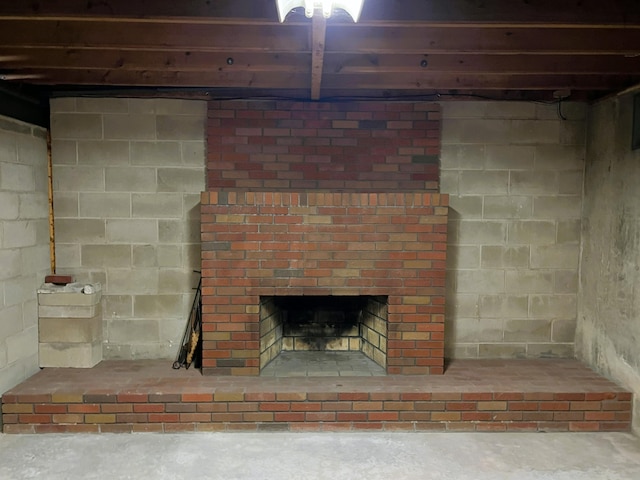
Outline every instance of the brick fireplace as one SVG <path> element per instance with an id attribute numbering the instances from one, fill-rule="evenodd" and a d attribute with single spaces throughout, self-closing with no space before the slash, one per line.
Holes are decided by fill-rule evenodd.
<path id="1" fill-rule="evenodd" d="M 392 374 L 441 374 L 444 366 L 444 298 L 448 197 L 438 193 L 440 106 L 432 104 L 369 102 L 333 103 L 258 102 L 210 102 L 208 113 L 208 186 L 201 198 L 203 303 L 203 373 L 213 375 L 255 375 L 283 350 L 320 349 L 360 351 Z M 312 325 L 291 327 L 292 312 L 305 303 L 324 306 L 313 315 Z M 318 323 L 329 312 L 334 312 L 326 322 Z M 284 307 L 285 300 L 298 307 Z"/>

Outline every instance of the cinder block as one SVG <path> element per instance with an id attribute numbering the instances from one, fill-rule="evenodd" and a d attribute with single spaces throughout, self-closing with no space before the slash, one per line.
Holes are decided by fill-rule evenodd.
<path id="1" fill-rule="evenodd" d="M 531 267 L 535 268 L 577 269 L 579 260 L 579 245 L 536 245 L 531 247 Z"/>
<path id="2" fill-rule="evenodd" d="M 187 300 L 187 295 L 175 295 L 137 295 L 134 297 L 134 316 L 138 318 L 156 318 L 178 317 L 182 315 L 186 316 L 188 311 Z"/>
<path id="3" fill-rule="evenodd" d="M 506 243 L 507 223 L 499 221 L 461 220 L 458 225 L 458 243 L 469 245 L 497 245 Z"/>
<path id="4" fill-rule="evenodd" d="M 506 289 L 507 293 L 518 294 L 529 294 L 554 293 L 554 275 L 551 271 L 537 270 L 511 270 L 505 272 L 506 278 Z"/>
<path id="5" fill-rule="evenodd" d="M 113 268 L 122 267 L 130 267 L 132 264 L 132 254 L 130 245 L 112 244 L 105 244 L 101 245 L 82 245 L 81 249 L 82 267 L 109 267 Z"/>
<path id="6" fill-rule="evenodd" d="M 168 193 L 160 193 L 156 194 L 132 194 L 132 213 L 133 217 L 148 218 L 181 218 L 183 213 L 182 210 L 182 197 L 180 194 Z"/>
<path id="7" fill-rule="evenodd" d="M 31 327 L 24 329 L 6 339 L 7 351 L 7 362 L 9 365 L 19 362 L 23 362 L 26 358 L 35 353 L 35 346 L 37 342 L 37 338 L 38 334 L 37 329 L 35 325 Z"/>
<path id="8" fill-rule="evenodd" d="M 91 285 L 93 293 L 84 293 L 84 284 L 80 283 L 73 283 L 63 286 L 59 286 L 51 284 L 44 284 L 38 290 L 38 302 L 40 306 L 70 307 L 77 306 L 83 307 L 99 305 L 102 295 L 102 289 L 101 284 Z M 83 315 L 83 317 L 91 317 L 95 315 L 95 314 Z M 53 316 L 58 317 L 61 315 L 54 315 Z"/>
<path id="9" fill-rule="evenodd" d="M 483 208 L 483 196 L 478 195 L 474 196 L 470 195 L 466 195 L 462 196 L 450 196 L 449 200 L 450 202 L 450 211 L 449 218 L 453 219 L 457 217 L 465 219 L 477 219 L 482 218 Z"/>
<path id="10" fill-rule="evenodd" d="M 500 270 L 459 270 L 452 274 L 455 278 L 457 286 L 457 292 L 462 293 L 476 293 L 480 294 L 503 293 L 505 290 L 505 284 L 504 280 L 505 276 L 504 271 Z"/>
<path id="11" fill-rule="evenodd" d="M 560 270 L 554 272 L 554 293 L 559 294 L 573 294 L 577 293 L 578 289 L 578 273 L 576 270 L 572 270 L 564 271 Z"/>
<path id="12" fill-rule="evenodd" d="M 157 294 L 159 282 L 157 268 L 148 268 L 132 270 L 127 268 L 120 269 L 108 269 L 107 272 L 109 282 L 107 286 L 109 295 L 128 295 L 151 294 Z"/>
<path id="13" fill-rule="evenodd" d="M 40 305 L 38 309 L 38 314 L 40 318 L 48 317 L 51 318 L 90 318 L 101 315 L 101 306 L 99 305 L 72 306 L 60 305 Z"/>
<path id="14" fill-rule="evenodd" d="M 103 299 L 103 308 L 104 316 L 109 318 L 126 317 L 131 317 L 133 313 L 133 297 L 130 295 L 105 295 Z"/>
<path id="15" fill-rule="evenodd" d="M 4 222 L 3 227 L 3 235 L 1 239 L 3 248 L 22 248 L 32 246 L 36 244 L 36 224 L 32 221 L 28 221 L 16 221 Z"/>
<path id="16" fill-rule="evenodd" d="M 76 99 L 76 110 L 79 112 L 112 113 L 128 113 L 128 99 L 124 98 L 86 98 L 80 97 Z"/>
<path id="17" fill-rule="evenodd" d="M 44 192 L 35 192 L 31 193 L 20 194 L 20 203 L 19 214 L 21 219 L 29 220 L 48 219 L 48 195 Z M 2 200 L 0 197 L 0 203 Z"/>
<path id="18" fill-rule="evenodd" d="M 77 165 L 77 141 L 73 140 L 62 140 L 52 139 L 51 145 L 52 153 L 52 160 L 55 165 Z"/>
<path id="19" fill-rule="evenodd" d="M 581 146 L 586 145 L 586 137 L 587 135 L 586 122 L 582 121 L 563 121 L 560 125 L 560 143 L 566 145 L 574 145 Z"/>
<path id="20" fill-rule="evenodd" d="M 154 115 L 134 114 L 103 114 L 104 128 L 104 139 L 111 139 L 147 140 L 156 138 L 156 118 Z"/>
<path id="21" fill-rule="evenodd" d="M 575 358 L 575 352 L 574 343 L 529 343 L 527 346 L 527 356 L 534 358 Z"/>
<path id="22" fill-rule="evenodd" d="M 554 120 L 545 120 L 534 119 L 530 120 L 514 120 L 511 122 L 508 139 L 509 143 L 516 144 L 556 144 L 560 142 L 561 123 L 565 123 Z M 501 140 L 504 142 L 504 138 Z"/>
<path id="23" fill-rule="evenodd" d="M 528 296 L 524 295 L 517 296 L 511 295 L 479 295 L 479 316 L 482 318 L 526 318 L 528 314 Z"/>
<path id="24" fill-rule="evenodd" d="M 479 315 L 479 296 L 476 294 L 463 294 L 451 292 L 452 293 L 446 296 L 446 310 L 447 318 L 451 319 L 463 317 L 478 319 Z"/>
<path id="25" fill-rule="evenodd" d="M 90 318 L 51 318 L 39 317 L 39 343 L 90 343 L 101 342 L 103 338 L 102 331 L 102 316 L 100 315 Z"/>
<path id="26" fill-rule="evenodd" d="M 558 173 L 558 192 L 562 195 L 582 195 L 584 175 L 582 171 L 568 171 Z"/>
<path id="27" fill-rule="evenodd" d="M 55 165 L 53 168 L 53 176 L 54 190 L 58 192 L 63 191 L 69 192 L 78 191 L 84 192 L 95 191 L 104 191 L 104 169 L 95 167 L 83 166 Z"/>
<path id="28" fill-rule="evenodd" d="M 527 196 L 485 196 L 484 200 L 483 217 L 489 219 L 523 219 L 530 218 L 532 214 L 532 198 Z"/>
<path id="29" fill-rule="evenodd" d="M 527 353 L 526 347 L 526 343 L 480 343 L 478 349 L 478 358 L 525 358 Z"/>
<path id="30" fill-rule="evenodd" d="M 522 119 L 535 118 L 535 104 L 530 102 L 486 102 L 486 106 L 485 110 L 487 118 L 509 118 Z"/>
<path id="31" fill-rule="evenodd" d="M 447 144 L 500 144 L 509 143 L 513 136 L 510 132 L 512 120 L 498 119 L 474 119 L 444 118 L 442 125 L 442 138 L 445 139 Z"/>
<path id="32" fill-rule="evenodd" d="M 504 195 L 508 194 L 509 180 L 509 171 L 494 170 L 496 171 L 477 171 L 479 172 L 464 171 L 460 172 L 459 188 L 462 194 Z"/>
<path id="33" fill-rule="evenodd" d="M 557 319 L 553 320 L 552 325 L 552 330 L 551 339 L 553 342 L 566 343 L 572 343 L 575 341 L 575 337 L 577 320 L 576 318 L 571 318 L 569 319 Z"/>
<path id="34" fill-rule="evenodd" d="M 55 247 L 56 257 L 56 261 L 58 265 L 63 265 L 69 269 L 75 269 L 81 266 L 80 254 L 80 245 L 74 244 L 63 244 L 58 242 Z"/>
<path id="35" fill-rule="evenodd" d="M 70 97 L 62 97 L 60 98 L 53 98 L 49 100 L 50 108 L 52 113 L 71 112 L 76 112 L 76 98 Z"/>
<path id="36" fill-rule="evenodd" d="M 17 276 L 21 274 L 21 256 L 20 249 L 3 249 L 0 250 L 0 265 L 3 265 L 0 269 L 0 280 L 6 280 Z"/>
<path id="37" fill-rule="evenodd" d="M 567 243 L 575 244 L 579 243 L 581 238 L 581 222 L 580 218 L 575 220 L 567 220 L 558 222 L 557 236 L 557 243 L 562 244 L 569 244 Z"/>
<path id="38" fill-rule="evenodd" d="M 79 216 L 93 218 L 127 218 L 131 216 L 131 204 L 130 193 L 79 193 Z"/>
<path id="39" fill-rule="evenodd" d="M 117 344 L 136 343 L 158 343 L 160 339 L 160 322 L 156 320 L 130 319 L 124 320 L 109 320 L 106 325 L 109 332 L 109 342 L 113 342 Z"/>
<path id="40" fill-rule="evenodd" d="M 102 342 L 96 342 L 91 344 L 83 343 L 39 343 L 39 361 L 40 367 L 85 368 L 90 368 L 98 364 L 103 359 L 102 350 Z"/>
<path id="41" fill-rule="evenodd" d="M 156 142 L 142 141 L 135 141 L 131 143 L 131 165 L 137 165 L 160 166 L 170 166 L 179 164 L 181 157 L 181 146 L 180 142 L 174 141 L 160 141 Z M 204 162 L 204 153 L 203 155 L 203 164 Z"/>
<path id="42" fill-rule="evenodd" d="M 205 115 L 158 115 L 156 119 L 157 125 L 157 138 L 160 140 L 199 140 L 203 138 L 205 134 Z"/>
<path id="43" fill-rule="evenodd" d="M 103 140 L 81 140 L 77 142 L 77 161 L 78 165 L 90 165 L 94 167 L 101 167 L 117 165 L 129 165 L 129 142 L 125 141 Z"/>
<path id="44" fill-rule="evenodd" d="M 185 141 L 181 142 L 181 150 L 182 162 L 184 165 L 195 166 L 201 166 L 205 165 L 205 160 L 206 156 L 205 149 L 205 142 L 201 140 L 196 141 Z"/>
<path id="45" fill-rule="evenodd" d="M 528 319 L 524 320 L 514 319 L 506 319 L 504 327 L 504 340 L 507 342 L 538 342 L 551 341 L 551 320 L 538 320 Z"/>
<path id="46" fill-rule="evenodd" d="M 554 318 L 575 319 L 577 314 L 577 304 L 576 295 L 536 295 L 531 297 L 530 316 L 536 318 Z"/>
<path id="47" fill-rule="evenodd" d="M 4 306 L 0 311 L 0 338 L 6 339 L 12 336 L 19 334 L 23 327 L 22 321 L 23 315 L 23 304 L 14 304 L 16 305 Z M 1 345 L 4 342 L 0 342 Z"/>
<path id="48" fill-rule="evenodd" d="M 484 167 L 488 170 L 533 170 L 536 147 L 532 146 L 512 145 L 487 145 L 485 148 L 485 156 Z"/>
<path id="49" fill-rule="evenodd" d="M 479 101 L 474 101 L 470 102 L 442 102 L 442 115 L 443 119 L 447 120 L 451 118 L 480 118 L 486 115 L 487 102 Z"/>
<path id="50" fill-rule="evenodd" d="M 508 244 L 529 244 L 533 245 L 544 244 L 553 244 L 556 240 L 556 225 L 554 221 L 535 221 L 517 221 L 508 223 Z"/>
<path id="51" fill-rule="evenodd" d="M 2 162 L 2 175 L 0 175 L 0 190 L 27 192 L 32 192 L 36 190 L 36 182 L 34 166 Z"/>
<path id="52" fill-rule="evenodd" d="M 78 200 L 79 196 L 78 192 L 54 192 L 55 215 L 57 218 L 74 217 L 78 217 L 79 206 L 79 202 Z"/>
<path id="53" fill-rule="evenodd" d="M 555 171 L 514 171 L 510 173 L 510 193 L 516 195 L 536 195 L 555 194 L 559 192 L 558 176 Z"/>
<path id="54" fill-rule="evenodd" d="M 52 138 L 58 139 L 101 139 L 103 134 L 102 115 L 91 113 L 59 113 L 53 112 L 51 115 L 51 132 Z"/>
<path id="55" fill-rule="evenodd" d="M 536 146 L 535 155 L 535 164 L 534 168 L 537 170 L 543 170 L 564 171 L 568 170 L 577 171 L 582 171 L 584 167 L 585 157 L 585 149 L 584 145 L 563 145 L 557 144 L 555 145 L 540 145 Z"/>
<path id="56" fill-rule="evenodd" d="M 175 220 L 166 220 L 160 219 L 158 222 L 158 235 L 160 243 L 187 243 L 191 244 L 200 243 L 200 221 L 198 220 L 185 221 Z"/>
<path id="57" fill-rule="evenodd" d="M 442 137 L 443 144 L 441 148 L 441 168 L 444 170 L 461 170 L 484 170 L 484 165 L 482 160 L 485 156 L 485 145 L 461 145 L 456 143 L 452 144 L 447 144 L 447 138 Z"/>
<path id="58" fill-rule="evenodd" d="M 20 205 L 19 202 L 19 194 L 11 192 L 0 192 L 0 220 L 14 220 L 18 218 Z"/>
<path id="59" fill-rule="evenodd" d="M 455 327 L 450 329 L 455 343 L 501 342 L 503 338 L 503 320 L 500 318 L 487 318 L 483 319 L 473 318 L 455 318 Z"/>
<path id="60" fill-rule="evenodd" d="M 157 192 L 199 192 L 205 190 L 205 175 L 204 168 L 189 168 L 184 167 L 180 168 L 159 168 L 157 171 Z"/>
<path id="61" fill-rule="evenodd" d="M 131 244 L 140 243 L 158 243 L 158 221 L 154 219 L 110 219 L 106 221 L 106 235 L 108 242 L 115 243 L 127 243 Z"/>
<path id="62" fill-rule="evenodd" d="M 481 268 L 524 268 L 529 266 L 530 247 L 526 246 L 489 246 L 483 245 L 481 248 Z"/>
<path id="63" fill-rule="evenodd" d="M 199 115 L 203 117 L 206 115 L 207 107 L 207 102 L 202 100 L 189 100 L 177 99 L 157 98 L 152 100 L 153 106 L 152 104 L 153 112 L 159 115 Z"/>
<path id="64" fill-rule="evenodd" d="M 450 245 L 447 251 L 447 268 L 452 269 L 472 269 L 480 267 L 480 247 L 464 245 Z"/>
<path id="65" fill-rule="evenodd" d="M 156 169 L 151 167 L 109 167 L 105 169 L 105 187 L 107 191 L 132 193 L 130 192 L 156 192 L 157 186 Z"/>
<path id="66" fill-rule="evenodd" d="M 577 195 L 575 196 L 544 196 L 534 198 L 534 218 L 555 219 L 576 218 L 580 218 L 581 214 L 581 197 Z"/>

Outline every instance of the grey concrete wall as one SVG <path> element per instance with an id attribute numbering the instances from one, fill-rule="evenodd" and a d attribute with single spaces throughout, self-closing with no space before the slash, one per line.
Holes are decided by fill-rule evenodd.
<path id="1" fill-rule="evenodd" d="M 581 265 L 579 315 L 576 344 L 579 357 L 603 373 L 614 378 L 635 392 L 634 429 L 640 432 L 640 150 L 631 151 L 632 94 L 602 101 L 591 108 L 589 120 L 582 236 L 583 246 Z"/>
<path id="2" fill-rule="evenodd" d="M 103 287 L 104 358 L 171 358 L 176 354 L 189 313 L 198 276 L 192 272 L 200 266 L 199 195 L 205 188 L 205 134 L 206 102 L 168 99 L 60 98 L 51 101 L 51 125 L 53 153 L 57 272 L 73 274 L 80 282 L 101 282 Z"/>
<path id="3" fill-rule="evenodd" d="M 446 332 L 447 356 L 460 358 L 495 357 L 573 357 L 577 307 L 577 287 L 580 238 L 580 220 L 585 148 L 586 105 L 577 103 L 563 104 L 563 114 L 568 120 L 561 120 L 556 105 L 510 102 L 443 102 L 443 119 L 441 169 L 441 191 L 450 194 Z"/>
<path id="4" fill-rule="evenodd" d="M 38 370 L 38 337 L 37 288 L 41 285 L 49 271 L 48 192 L 46 130 L 3 117 L 0 117 L 0 394 L 29 377 Z"/>
<path id="5" fill-rule="evenodd" d="M 458 357 L 569 357 L 574 356 L 586 119 L 586 105 L 571 103 L 563 105 L 565 120 L 559 118 L 555 104 L 476 102 L 443 102 L 442 191 L 451 195 L 447 321 L 447 355 Z M 198 191 L 204 190 L 205 103 L 197 101 L 72 98 L 52 101 L 52 124 L 56 214 L 58 270 L 76 275 L 80 281 L 101 281 L 104 287 L 105 356 L 109 358 L 170 357 L 175 354 L 196 280 L 190 271 L 199 265 Z"/>

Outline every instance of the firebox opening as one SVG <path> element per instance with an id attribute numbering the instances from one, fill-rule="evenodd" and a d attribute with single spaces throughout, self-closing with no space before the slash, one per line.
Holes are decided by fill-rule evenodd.
<path id="1" fill-rule="evenodd" d="M 387 313 L 388 297 L 384 296 L 269 296 L 260 298 L 260 369 L 264 368 L 282 352 L 359 352 L 381 367 L 386 369 L 387 335 Z"/>

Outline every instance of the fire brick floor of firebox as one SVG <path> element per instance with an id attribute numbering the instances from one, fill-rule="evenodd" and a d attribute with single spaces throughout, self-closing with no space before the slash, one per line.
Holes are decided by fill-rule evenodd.
<path id="1" fill-rule="evenodd" d="M 377 364 L 360 352 L 332 351 L 283 351 L 266 366 L 261 370 L 261 376 L 276 377 L 308 377 L 339 376 L 343 377 L 350 376 L 382 376 L 386 375 L 385 369 Z"/>

